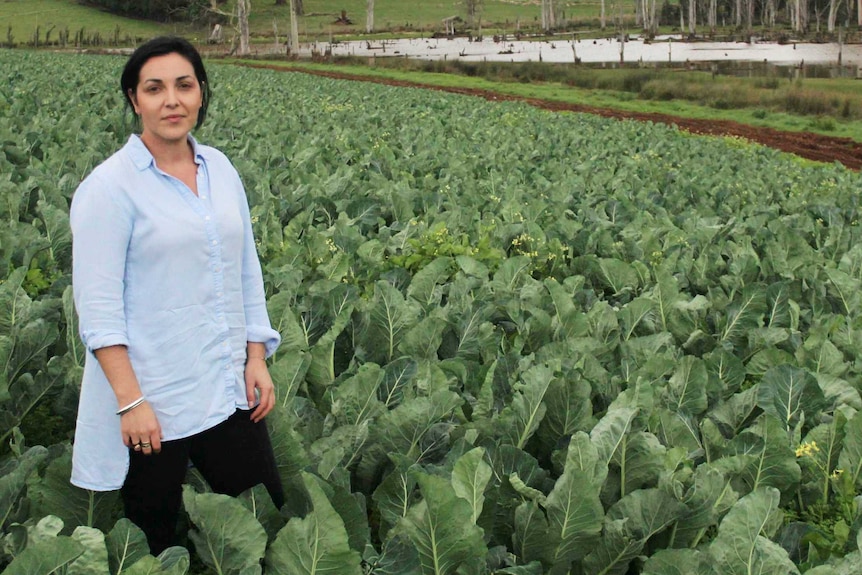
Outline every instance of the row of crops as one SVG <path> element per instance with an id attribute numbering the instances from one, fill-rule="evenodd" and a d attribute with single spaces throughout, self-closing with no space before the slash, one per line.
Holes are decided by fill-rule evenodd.
<path id="1" fill-rule="evenodd" d="M 117 89 L 121 61 L 109 58 L 0 51 L 0 366 L 0 564 L 10 574 L 168 573 L 509 574 L 862 574 L 859 544 L 862 471 L 862 232 L 858 202 L 862 178 L 838 166 L 816 166 L 743 142 L 685 136 L 668 127 L 538 111 L 527 106 L 212 64 L 214 103 L 199 139 L 227 151 L 246 182 L 274 322 L 284 342 L 271 364 L 280 403 L 268 419 L 289 502 L 279 511 L 257 488 L 236 499 L 213 494 L 192 470 L 184 495 L 188 545 L 152 558 L 140 530 L 122 517 L 116 494 L 81 491 L 69 485 L 70 444 L 83 357 L 70 296 L 69 201 L 80 179 L 124 142 L 133 127 Z"/>

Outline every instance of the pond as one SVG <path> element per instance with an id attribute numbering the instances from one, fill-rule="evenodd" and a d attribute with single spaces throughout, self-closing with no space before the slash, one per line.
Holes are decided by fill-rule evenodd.
<path id="1" fill-rule="evenodd" d="M 799 67 L 812 65 L 831 67 L 839 65 L 857 70 L 862 64 L 862 44 L 813 43 L 735 42 L 685 42 L 678 37 L 664 36 L 650 41 L 640 38 L 634 38 L 622 43 L 617 39 L 561 39 L 549 41 L 497 40 L 488 37 L 476 42 L 466 38 L 429 38 L 376 41 L 361 41 L 321 42 L 304 46 L 305 51 L 323 53 L 331 52 L 332 56 L 381 57 L 400 57 L 433 60 L 452 60 L 498 62 L 537 62 L 597 64 L 613 65 L 622 62 L 626 64 L 697 63 L 747 62 Z"/>

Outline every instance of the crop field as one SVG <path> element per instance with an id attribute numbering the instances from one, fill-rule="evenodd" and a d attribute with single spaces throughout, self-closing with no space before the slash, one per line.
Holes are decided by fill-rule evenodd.
<path id="1" fill-rule="evenodd" d="M 860 490 L 862 481 L 862 243 L 859 198 L 862 176 L 839 165 L 817 165 L 739 140 L 693 137 L 666 126 L 546 112 L 514 103 L 210 64 L 214 100 L 198 139 L 226 151 L 245 181 L 264 270 L 270 315 L 284 342 L 271 363 L 279 407 L 267 418 L 289 501 L 279 513 L 259 487 L 237 498 L 213 494 L 192 469 L 184 493 L 188 545 L 151 557 L 141 532 L 122 516 L 116 493 L 85 492 L 69 485 L 70 445 L 84 356 L 71 304 L 69 202 L 79 181 L 126 140 L 135 127 L 117 89 L 122 59 L 0 50 L 0 326 L 0 569 L 9 574 L 59 573 L 480 574 L 541 575 L 862 574 Z"/>

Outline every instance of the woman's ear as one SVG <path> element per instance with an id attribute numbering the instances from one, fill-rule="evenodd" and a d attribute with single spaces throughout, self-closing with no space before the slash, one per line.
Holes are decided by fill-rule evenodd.
<path id="1" fill-rule="evenodd" d="M 133 106 L 134 111 L 136 115 L 140 115 L 135 90 L 129 88 L 128 92 L 128 96 Z"/>

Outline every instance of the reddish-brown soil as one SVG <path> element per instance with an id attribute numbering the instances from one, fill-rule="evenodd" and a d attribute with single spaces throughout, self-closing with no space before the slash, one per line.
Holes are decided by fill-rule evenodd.
<path id="1" fill-rule="evenodd" d="M 545 100 L 513 96 L 487 90 L 445 87 L 428 84 L 326 71 L 313 71 L 302 68 L 289 68 L 266 65 L 254 66 L 278 70 L 308 73 L 333 78 L 372 82 L 395 86 L 418 87 L 480 97 L 494 101 L 522 101 L 543 109 L 558 111 L 582 112 L 613 118 L 630 119 L 676 125 L 681 129 L 692 133 L 722 136 L 736 136 L 812 160 L 830 163 L 836 161 L 853 170 L 862 170 L 862 144 L 848 138 L 833 137 L 807 132 L 790 132 L 767 128 L 760 128 L 731 121 L 692 119 L 657 113 L 639 113 Z"/>

